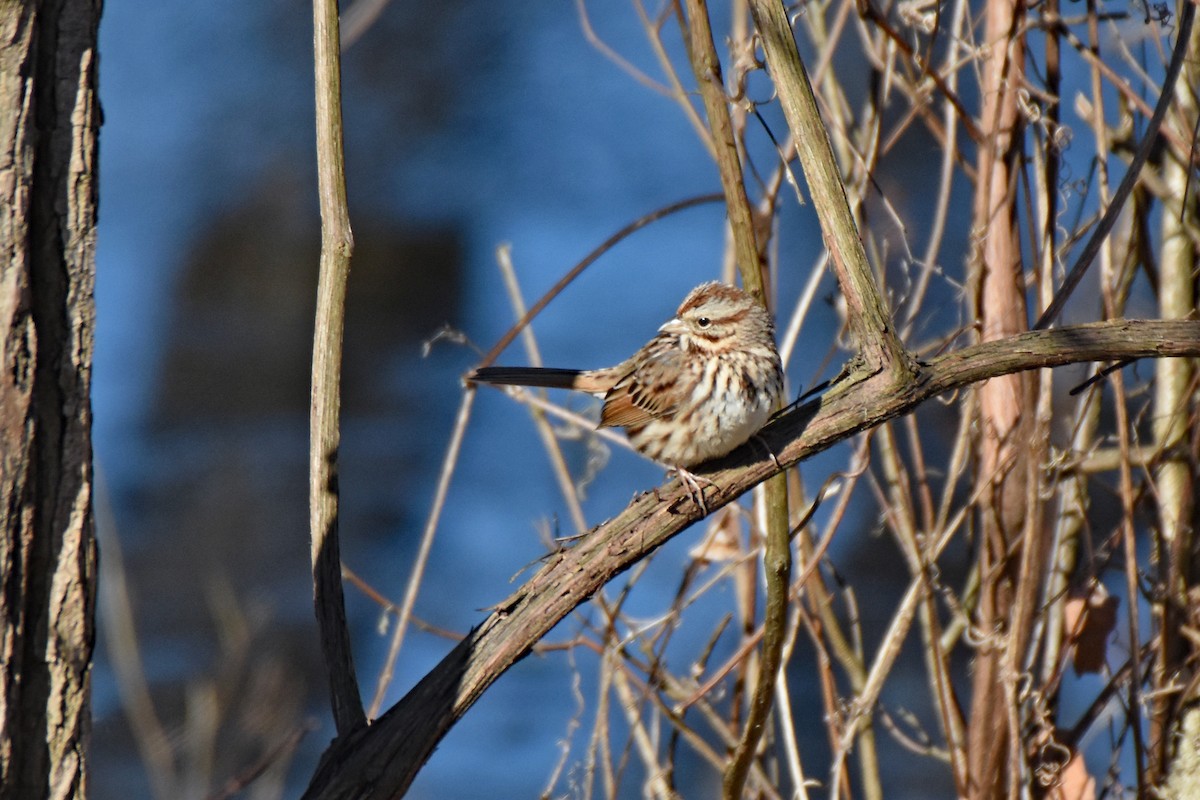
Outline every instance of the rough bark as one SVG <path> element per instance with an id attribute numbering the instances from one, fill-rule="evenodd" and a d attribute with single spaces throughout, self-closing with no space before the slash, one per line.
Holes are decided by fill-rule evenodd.
<path id="1" fill-rule="evenodd" d="M 94 0 L 0 1 L 0 333 L 0 601 L 0 798 L 82 797 L 86 794 L 96 556 L 92 518 L 91 410 L 89 397 L 94 325 L 93 289 L 96 196 L 95 167 L 99 110 L 96 94 L 96 45 L 100 3 Z"/>

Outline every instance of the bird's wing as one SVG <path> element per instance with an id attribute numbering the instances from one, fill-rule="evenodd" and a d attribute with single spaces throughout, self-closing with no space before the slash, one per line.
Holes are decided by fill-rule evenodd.
<path id="1" fill-rule="evenodd" d="M 640 425 L 672 414 L 677 410 L 686 392 L 683 368 L 680 362 L 682 355 L 676 348 L 655 351 L 648 348 L 624 364 L 628 368 L 606 395 L 600 425 L 610 427 L 626 427 Z"/>

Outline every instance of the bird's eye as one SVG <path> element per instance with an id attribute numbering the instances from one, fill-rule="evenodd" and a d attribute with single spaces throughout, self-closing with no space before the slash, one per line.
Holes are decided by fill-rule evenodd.
<path id="1" fill-rule="evenodd" d="M 697 319 L 697 323 L 698 327 L 702 328 L 706 328 L 710 326 L 711 322 L 710 318 L 706 317 L 701 317 Z"/>

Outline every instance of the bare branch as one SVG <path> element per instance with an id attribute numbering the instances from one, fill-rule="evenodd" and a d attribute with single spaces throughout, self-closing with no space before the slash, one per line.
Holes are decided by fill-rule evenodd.
<path id="1" fill-rule="evenodd" d="M 322 241 L 312 368 L 312 402 L 310 424 L 310 533 L 315 605 L 330 684 L 333 712 L 338 731 L 344 734 L 366 722 L 353 662 L 343 600 L 338 523 L 337 457 L 340 438 L 340 383 L 346 285 L 353 242 L 346 197 L 341 111 L 341 90 L 338 9 L 336 0 L 314 0 L 314 48 L 318 174 Z"/>
<path id="2" fill-rule="evenodd" d="M 571 611 L 612 579 L 699 519 L 702 515 L 686 488 L 675 479 L 654 492 L 643 494 L 609 521 L 595 528 L 573 548 L 553 554 L 546 565 L 505 601 L 374 725 L 339 736 L 325 756 L 305 795 L 308 800 L 359 797 L 367 786 L 371 797 L 391 797 L 403 792 L 443 736 L 499 676 L 529 652 L 535 643 Z M 762 431 L 762 437 L 786 468 L 860 431 L 910 412 L 928 399 L 984 379 L 1018 371 L 1094 360 L 1200 355 L 1200 321 L 1121 321 L 1025 333 L 1004 340 L 982 343 L 932 360 L 907 384 L 881 392 L 879 379 L 840 384 L 822 399 L 784 415 Z M 751 444 L 712 464 L 704 475 L 715 484 L 705 503 L 711 511 L 727 504 L 778 470 L 776 463 Z"/>

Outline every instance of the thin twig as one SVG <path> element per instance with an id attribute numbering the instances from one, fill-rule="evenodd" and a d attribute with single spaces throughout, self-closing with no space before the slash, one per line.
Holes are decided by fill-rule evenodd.
<path id="1" fill-rule="evenodd" d="M 303 738 L 309 733 L 319 728 L 319 724 L 314 720 L 307 720 L 296 726 L 291 733 L 265 752 L 257 761 L 231 778 L 218 790 L 208 795 L 207 800 L 226 800 L 242 792 L 272 766 L 281 762 L 295 751 Z"/>
<path id="2" fill-rule="evenodd" d="M 730 114 L 707 8 L 706 0 L 686 0 L 687 13 L 685 42 L 695 77 L 706 112 L 725 198 L 726 209 L 736 257 L 744 288 L 765 306 L 769 306 L 761 271 L 762 265 L 759 245 L 756 241 L 751 209 L 744 183 L 743 172 Z"/>
<path id="3" fill-rule="evenodd" d="M 622 240 L 650 224 L 671 214 L 703 204 L 719 202 L 724 199 L 722 194 L 707 194 L 675 202 L 651 212 L 626 225 L 604 241 L 573 267 L 540 298 L 513 327 L 509 329 L 485 355 L 478 366 L 489 366 L 499 356 L 525 327 L 556 297 L 587 268 Z"/>
<path id="4" fill-rule="evenodd" d="M 1189 38 L 1195 15 L 1195 2 L 1183 2 L 1177 42 L 1165 76 L 1158 100 L 1135 155 L 1103 215 L 1080 255 L 1067 275 L 1054 300 L 1034 325 L 1034 329 L 1045 329 L 1055 322 L 1108 236 L 1140 175 L 1142 168 L 1153 149 L 1164 117 L 1173 100 L 1176 81 L 1183 67 Z"/>
<path id="5" fill-rule="evenodd" d="M 443 510 L 450 483 L 455 470 L 476 393 L 475 385 L 468 385 L 464 389 L 451 437 L 447 446 L 430 510 L 406 586 L 405 593 L 397 612 L 397 619 L 383 667 L 378 676 L 369 714 L 371 719 L 376 719 L 394 674 L 395 667 L 423 578 L 424 572 Z"/>
<path id="6" fill-rule="evenodd" d="M 177 771 L 171 739 L 158 714 L 147 678 L 134 616 L 123 552 L 105 482 L 102 474 L 97 477 L 96 528 L 98 545 L 105 556 L 99 562 L 101 591 L 98 606 L 102 632 L 101 636 L 130 729 L 153 797 L 159 800 L 183 794 L 183 786 Z"/>
<path id="7" fill-rule="evenodd" d="M 571 476 L 557 438 L 543 411 L 536 406 L 531 406 L 530 411 L 548 457 L 557 483 L 569 510 L 576 533 L 581 533 L 588 528 L 582 509 L 578 493 Z M 504 245 L 497 249 L 497 259 L 515 316 L 519 319 L 526 313 L 525 303 L 511 258 L 511 247 Z M 531 366 L 542 366 L 541 355 L 531 327 L 526 327 L 522 333 L 528 359 Z M 539 396 L 545 392 L 536 392 Z"/>

